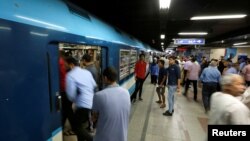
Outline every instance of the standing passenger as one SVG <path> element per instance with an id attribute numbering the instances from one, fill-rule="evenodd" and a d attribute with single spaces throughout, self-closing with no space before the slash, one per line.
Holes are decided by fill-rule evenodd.
<path id="1" fill-rule="evenodd" d="M 191 64 L 188 66 L 187 71 L 187 78 L 185 87 L 185 91 L 184 91 L 183 95 L 186 96 L 189 88 L 189 86 L 191 82 L 193 83 L 194 95 L 193 99 L 196 101 L 197 101 L 197 81 L 199 77 L 200 67 L 201 66 L 197 63 L 196 62 L 196 58 L 193 57 L 191 60 Z"/>
<path id="2" fill-rule="evenodd" d="M 201 74 L 200 79 L 201 83 L 203 84 L 202 87 L 202 97 L 203 103 L 205 110 L 206 114 L 209 111 L 210 107 L 210 99 L 212 94 L 217 91 L 217 87 L 218 87 L 221 75 L 219 70 L 217 68 L 217 62 L 215 61 L 211 61 L 208 68 L 205 68 Z"/>
<path id="3" fill-rule="evenodd" d="M 247 65 L 243 67 L 245 68 L 242 69 L 242 75 L 243 73 L 246 83 L 246 84 L 249 88 L 250 84 L 250 59 L 247 60 Z"/>
<path id="4" fill-rule="evenodd" d="M 167 70 L 168 76 L 167 74 L 168 82 L 168 109 L 167 111 L 163 113 L 163 115 L 168 116 L 172 116 L 172 115 L 174 111 L 174 95 L 177 89 L 180 91 L 180 83 L 181 79 L 180 68 L 176 63 L 175 65 L 175 58 L 176 57 L 172 56 L 170 57 L 169 58 L 169 68 Z"/>
<path id="5" fill-rule="evenodd" d="M 91 72 L 92 75 L 98 86 L 99 82 L 99 74 L 96 66 L 92 60 L 90 55 L 88 54 L 84 54 L 81 60 L 86 69 Z M 93 132 L 94 128 L 94 124 L 91 119 L 91 113 L 90 111 L 89 118 L 89 125 L 88 130 L 91 132 Z"/>
<path id="6" fill-rule="evenodd" d="M 60 57 L 59 58 L 59 66 L 60 82 L 60 94 L 62 98 L 62 124 L 64 135 L 68 135 L 75 134 L 71 131 L 66 131 L 65 128 L 65 123 L 68 118 L 68 120 L 69 122 L 72 130 L 73 126 L 73 115 L 72 102 L 68 100 L 65 90 L 66 69 L 65 64 L 65 60 L 64 62 L 65 56 L 65 54 L 63 50 L 60 50 L 59 53 Z"/>
<path id="7" fill-rule="evenodd" d="M 74 130 L 77 136 L 78 141 L 83 141 L 88 140 L 86 141 L 91 141 L 94 139 L 93 138 L 88 132 L 85 128 L 85 124 L 88 122 L 90 109 L 92 109 L 94 90 L 97 86 L 95 81 L 91 73 L 88 71 L 79 67 L 77 61 L 73 58 L 71 57 L 66 59 L 66 66 L 68 66 L 71 70 L 67 73 L 66 78 L 66 89 L 67 95 L 69 99 L 70 100 L 75 103 L 76 107 L 75 116 L 74 114 L 75 120 Z"/>
<path id="8" fill-rule="evenodd" d="M 98 71 L 96 66 L 92 60 L 90 55 L 88 54 L 84 54 L 81 60 L 83 64 L 85 67 L 85 69 L 89 70 L 91 73 L 93 77 L 97 84 L 99 83 L 99 76 Z"/>
<path id="9" fill-rule="evenodd" d="M 165 64 L 164 60 L 161 59 L 158 61 L 159 69 L 160 67 L 159 71 L 158 82 L 158 86 L 156 90 L 158 95 L 159 100 L 157 101 L 156 102 L 160 104 L 161 104 L 160 108 L 164 108 L 166 107 L 165 100 L 165 89 L 166 83 L 167 73 L 165 68 L 164 67 L 164 62 Z"/>
<path id="10" fill-rule="evenodd" d="M 211 107 L 209 115 L 209 124 L 216 125 L 222 124 L 224 125 L 229 124 L 227 125 L 244 124 L 250 124 L 250 112 L 247 106 L 244 104 L 238 99 L 236 97 L 241 95 L 244 93 L 245 89 L 245 83 L 243 79 L 240 75 L 236 74 L 225 74 L 222 78 L 220 82 L 222 88 L 222 92 L 217 92 L 212 94 L 211 99 Z"/>
<path id="11" fill-rule="evenodd" d="M 94 120 L 98 119 L 96 130 L 96 133 L 94 137 L 94 141 L 127 141 L 127 136 L 129 119 L 131 104 L 130 100 L 130 96 L 128 90 L 121 87 L 116 83 L 117 77 L 117 73 L 115 69 L 111 67 L 109 67 L 104 70 L 103 75 L 103 79 L 104 83 L 108 86 L 103 90 L 98 92 L 94 95 L 93 106 L 94 115 L 93 116 Z"/>
<path id="12" fill-rule="evenodd" d="M 157 58 L 154 58 L 153 61 L 150 66 L 151 81 L 152 84 L 156 85 L 157 81 L 157 78 L 159 74 L 159 68 L 157 64 Z"/>
<path id="13" fill-rule="evenodd" d="M 139 100 L 143 100 L 141 96 L 142 92 L 143 85 L 146 74 L 146 70 L 147 64 L 145 61 L 145 56 L 144 54 L 140 54 L 140 59 L 136 62 L 135 67 L 135 79 L 136 83 L 135 86 L 135 90 L 131 97 L 131 101 L 135 102 L 136 101 L 138 90 L 139 92 Z"/>

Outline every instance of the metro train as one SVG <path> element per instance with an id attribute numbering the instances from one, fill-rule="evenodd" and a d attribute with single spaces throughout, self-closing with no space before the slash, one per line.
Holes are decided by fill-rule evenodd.
<path id="1" fill-rule="evenodd" d="M 114 66 L 119 73 L 119 77 L 118 81 L 120 85 L 128 89 L 131 94 L 134 90 L 135 86 L 135 82 L 133 78 L 134 65 L 140 53 L 144 52 L 148 58 L 147 50 L 153 50 L 150 46 L 138 40 L 116 28 L 100 20 L 86 11 L 77 7 L 69 2 L 58 0 L 18 0 L 12 1 L 4 0 L 0 0 L 0 36 L 0 100 L 0 139 L 4 141 L 58 141 L 62 140 L 62 131 L 59 86 L 59 67 L 58 63 L 59 57 L 59 50 L 61 49 L 73 55 L 77 58 L 86 53 L 90 54 L 98 65 L 100 72 L 108 66 Z"/>

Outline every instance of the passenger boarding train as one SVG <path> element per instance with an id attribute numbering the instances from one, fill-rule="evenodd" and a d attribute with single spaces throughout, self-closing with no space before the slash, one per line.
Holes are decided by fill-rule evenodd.
<path id="1" fill-rule="evenodd" d="M 119 71 L 119 84 L 128 89 L 131 94 L 134 90 L 134 83 L 133 75 L 135 63 L 140 53 L 152 49 L 147 45 L 119 30 L 99 20 L 89 13 L 76 7 L 68 2 L 57 0 L 17 0 L 13 1 L 5 0 L 0 0 L 0 36 L 0 111 L 0 139 L 3 141 L 58 141 L 62 140 L 62 134 L 59 86 L 59 50 L 63 50 L 76 58 L 80 58 L 85 53 L 90 54 L 99 68 L 100 72 L 108 66 L 113 66 Z"/>

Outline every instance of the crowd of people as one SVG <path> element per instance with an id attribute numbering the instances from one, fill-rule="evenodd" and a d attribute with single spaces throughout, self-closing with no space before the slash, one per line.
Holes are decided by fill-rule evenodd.
<path id="1" fill-rule="evenodd" d="M 119 86 L 116 81 L 118 77 L 117 71 L 112 67 L 105 68 L 101 76 L 100 75 L 98 70 L 93 62 L 93 58 L 88 54 L 84 54 L 80 60 L 80 63 L 75 57 L 71 56 L 65 56 L 64 52 L 62 49 L 60 52 L 59 66 L 60 64 L 60 92 L 62 96 L 62 115 L 63 119 L 62 122 L 64 133 L 64 135 L 76 135 L 78 141 L 101 141 L 105 140 L 110 141 L 127 141 L 127 134 L 131 104 L 130 99 L 130 95 L 127 89 Z M 71 127 L 71 131 L 66 131 L 65 126 L 65 122 L 67 118 L 69 122 Z M 102 78 L 102 82 L 105 87 L 100 89 L 99 84 L 100 76 Z M 94 130 L 96 132 L 93 134 Z"/>
<path id="2" fill-rule="evenodd" d="M 224 59 L 224 55 L 219 59 L 213 59 L 209 60 L 204 56 L 199 63 L 196 56 L 191 55 L 187 57 L 161 56 L 154 56 L 150 65 L 151 83 L 155 85 L 158 84 L 156 88 L 156 92 L 159 100 L 155 102 L 160 104 L 160 108 L 166 107 L 165 100 L 165 88 L 167 85 L 168 91 L 167 95 L 168 97 L 168 110 L 162 114 L 168 116 L 172 116 L 174 111 L 174 96 L 175 92 L 180 91 L 180 85 L 183 86 L 182 94 L 186 97 L 189 94 L 188 91 L 192 83 L 193 89 L 193 100 L 197 102 L 198 88 L 199 86 L 202 90 L 201 91 L 202 97 L 202 101 L 204 108 L 205 113 L 208 113 L 209 120 L 209 124 L 250 124 L 250 112 L 249 101 L 250 100 L 246 101 L 246 97 L 250 97 L 250 92 L 245 90 L 249 86 L 250 74 L 250 59 L 238 59 L 238 62 L 233 62 L 232 58 Z"/>
<path id="3" fill-rule="evenodd" d="M 84 54 L 80 60 L 81 68 L 77 59 L 71 56 L 65 57 L 64 52 L 60 50 L 60 88 L 63 106 L 62 112 L 63 116 L 62 124 L 64 125 L 67 118 L 73 131 L 65 132 L 65 134 L 76 134 L 78 141 L 101 141 L 105 140 L 114 141 L 127 141 L 127 134 L 131 104 L 138 100 L 143 102 L 143 84 L 149 73 L 151 76 L 151 83 L 156 86 L 156 91 L 158 98 L 157 103 L 163 108 L 167 107 L 167 110 L 162 114 L 165 116 L 172 116 L 174 113 L 175 94 L 182 91 L 183 96 L 187 97 L 191 83 L 193 87 L 193 100 L 197 102 L 198 86 L 202 88 L 202 102 L 204 107 L 204 111 L 209 114 L 209 124 L 250 124 L 250 111 L 245 98 L 250 95 L 246 95 L 246 87 L 250 85 L 250 59 L 239 62 L 237 68 L 237 63 L 233 63 L 231 59 L 226 60 L 222 58 L 220 60 L 212 59 L 208 61 L 206 57 L 203 57 L 200 63 L 196 60 L 196 56 L 183 57 L 169 56 L 153 56 L 150 62 L 145 61 L 145 55 L 140 53 L 139 58 L 135 65 L 135 89 L 130 97 L 128 90 L 119 86 L 116 81 L 118 76 L 117 71 L 112 67 L 105 68 L 101 76 L 98 70 L 94 64 L 90 55 Z M 102 76 L 102 82 L 105 86 L 101 90 L 99 84 Z M 167 100 L 164 96 L 167 88 Z M 90 133 L 96 131 L 94 136 Z"/>

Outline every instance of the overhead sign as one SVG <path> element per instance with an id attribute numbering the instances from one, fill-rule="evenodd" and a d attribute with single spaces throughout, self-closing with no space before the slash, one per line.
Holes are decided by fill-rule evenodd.
<path id="1" fill-rule="evenodd" d="M 179 45 L 204 45 L 205 43 L 205 39 L 199 38 L 188 38 L 186 39 L 182 38 L 178 38 L 174 40 L 174 44 Z"/>

